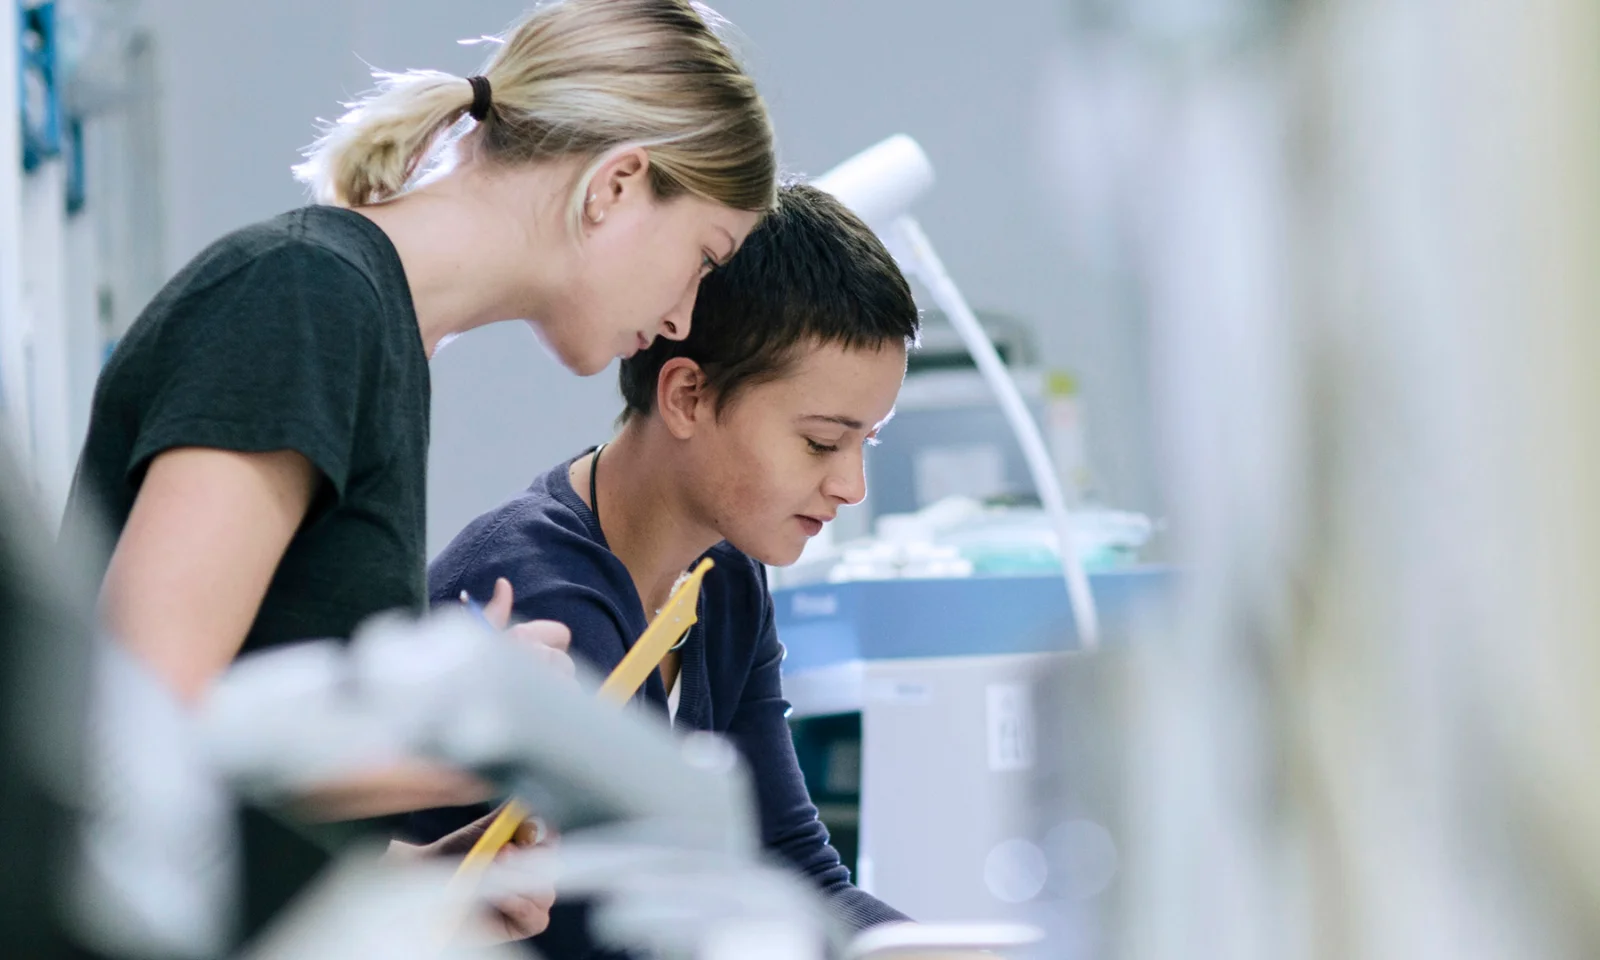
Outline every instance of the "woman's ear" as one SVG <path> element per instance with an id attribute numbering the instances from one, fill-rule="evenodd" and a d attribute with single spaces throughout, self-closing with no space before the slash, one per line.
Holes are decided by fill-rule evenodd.
<path id="1" fill-rule="evenodd" d="M 590 179 L 585 199 L 584 216 L 592 223 L 601 223 L 612 208 L 637 196 L 647 200 L 653 198 L 648 180 L 649 154 L 643 147 L 634 146 L 619 149 L 607 157 Z"/>
<path id="2" fill-rule="evenodd" d="M 684 357 L 673 357 L 663 365 L 658 376 L 655 408 L 670 433 L 677 439 L 689 439 L 712 413 L 711 392 L 704 372 L 696 362 Z"/>

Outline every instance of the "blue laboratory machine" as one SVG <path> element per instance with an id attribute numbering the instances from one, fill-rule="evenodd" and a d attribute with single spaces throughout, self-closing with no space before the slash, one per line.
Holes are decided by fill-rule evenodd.
<path id="1" fill-rule="evenodd" d="M 1174 576 L 1164 567 L 1137 566 L 1090 574 L 1091 587 L 1101 614 L 1101 651 L 1092 654 L 1081 651 L 1060 576 L 1052 574 L 826 582 L 779 589 L 774 594 L 779 634 L 787 649 L 783 675 L 801 763 L 814 799 L 859 885 L 923 921 L 1004 919 L 1039 890 L 1029 890 L 1028 867 L 1008 861 L 1006 852 L 1033 833 L 1041 785 L 1067 732 L 1053 728 L 1060 712 L 1041 710 L 1041 681 L 1058 668 L 1116 653 L 1160 625 Z"/>

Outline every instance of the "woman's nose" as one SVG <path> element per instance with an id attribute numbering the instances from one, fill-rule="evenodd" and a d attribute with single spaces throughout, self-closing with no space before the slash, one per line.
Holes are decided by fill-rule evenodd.
<path id="1" fill-rule="evenodd" d="M 689 288 L 682 300 L 661 320 L 661 336 L 673 341 L 682 341 L 689 335 L 693 309 L 699 288 L 697 282 Z"/>

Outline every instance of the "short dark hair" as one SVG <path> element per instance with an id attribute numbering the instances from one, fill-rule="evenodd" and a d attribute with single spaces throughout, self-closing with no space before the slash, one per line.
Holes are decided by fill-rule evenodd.
<path id="1" fill-rule="evenodd" d="M 765 216 L 730 262 L 712 271 L 701 283 L 692 315 L 690 334 L 682 342 L 661 338 L 620 365 L 619 384 L 626 406 L 620 419 L 652 413 L 661 368 L 672 358 L 686 357 L 698 363 L 715 395 L 718 415 L 742 388 L 784 377 L 803 349 L 835 343 L 845 349 L 877 349 L 888 343 L 914 346 L 919 328 L 918 311 L 908 283 L 883 244 L 862 221 L 831 195 L 807 184 L 789 184 L 781 187 L 776 208 Z"/>

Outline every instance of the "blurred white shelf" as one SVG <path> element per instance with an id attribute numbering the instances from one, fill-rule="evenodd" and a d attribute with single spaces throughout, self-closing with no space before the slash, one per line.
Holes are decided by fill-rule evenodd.
<path id="1" fill-rule="evenodd" d="M 0 17 L 0 107 L 7 119 L 0 126 L 0 219 L 0 432 L 26 463 L 38 499 L 56 516 L 63 507 L 86 428 L 95 380 L 108 350 L 163 281 L 159 130 L 156 120 L 157 84 L 150 44 L 137 28 L 136 0 L 88 0 L 58 10 L 57 38 L 72 63 L 58 65 L 64 119 L 77 119 L 86 201 L 75 213 L 68 214 L 69 153 L 48 157 L 26 172 L 22 165 L 20 26 L 16 15 Z"/>

